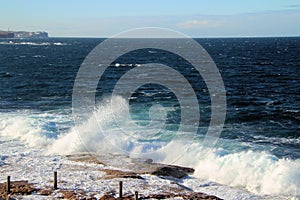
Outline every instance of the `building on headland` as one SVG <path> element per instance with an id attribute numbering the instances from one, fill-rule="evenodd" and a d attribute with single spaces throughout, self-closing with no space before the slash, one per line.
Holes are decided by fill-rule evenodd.
<path id="1" fill-rule="evenodd" d="M 19 31 L 0 31 L 0 38 L 48 38 L 48 33 L 46 32 L 39 31 L 35 32 Z"/>
<path id="2" fill-rule="evenodd" d="M 40 32 L 42 31 L 34 32 L 19 31 L 15 31 L 17 32 L 14 32 L 14 37 L 17 38 L 48 38 L 48 33 L 46 32 Z"/>

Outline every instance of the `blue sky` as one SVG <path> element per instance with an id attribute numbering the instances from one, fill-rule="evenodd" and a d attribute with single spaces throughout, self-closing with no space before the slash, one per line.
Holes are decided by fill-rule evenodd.
<path id="1" fill-rule="evenodd" d="M 0 15 L 0 30 L 21 30 L 34 31 L 43 30 L 49 32 L 50 36 L 61 37 L 69 36 L 82 37 L 106 37 L 130 29 L 142 27 L 158 27 L 174 29 L 193 37 L 224 37 L 247 36 L 300 36 L 300 0 L 253 0 L 249 1 L 235 0 L 135 0 L 37 0 L 1 0 Z"/>

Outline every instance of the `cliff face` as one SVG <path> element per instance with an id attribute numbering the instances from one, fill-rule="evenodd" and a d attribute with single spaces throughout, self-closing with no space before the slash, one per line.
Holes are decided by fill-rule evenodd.
<path id="1" fill-rule="evenodd" d="M 1 31 L 0 32 L 0 38 L 14 38 L 14 33 L 13 32 Z"/>

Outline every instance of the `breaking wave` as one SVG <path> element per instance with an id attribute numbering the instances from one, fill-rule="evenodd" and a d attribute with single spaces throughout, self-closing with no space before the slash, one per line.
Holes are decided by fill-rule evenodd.
<path id="1" fill-rule="evenodd" d="M 121 115 L 128 105 L 125 100 L 120 97 L 113 97 L 117 109 L 111 109 L 110 104 L 102 103 L 95 110 L 92 117 L 89 118 L 79 126 L 73 126 L 71 116 L 58 114 L 33 113 L 29 111 L 14 113 L 0 113 L 0 136 L 4 136 L 22 141 L 29 146 L 44 148 L 46 154 L 67 154 L 89 150 L 98 153 L 124 153 L 123 148 L 130 156 L 142 155 L 141 152 L 152 152 L 151 157 L 154 161 L 168 163 L 170 159 L 177 155 L 183 153 L 175 148 L 168 148 L 168 144 L 172 138 L 172 134 L 181 134 L 166 130 L 156 138 L 146 141 L 141 139 L 145 135 L 139 135 L 136 130 L 131 130 L 134 135 L 126 134 L 120 135 L 118 127 L 114 126 L 114 120 L 113 115 Z M 204 179 L 236 187 L 241 187 L 246 189 L 251 192 L 258 194 L 281 194 L 295 196 L 300 194 L 300 159 L 279 158 L 266 151 L 246 150 L 242 149 L 233 151 L 227 150 L 220 145 L 215 149 L 211 149 L 208 151 L 200 145 L 203 138 L 199 137 L 199 140 L 194 141 L 180 159 L 176 160 L 176 164 L 192 167 L 196 169 L 195 176 Z M 187 137 L 183 137 L 183 139 L 176 141 L 176 145 L 180 146 L 190 142 L 191 138 Z M 227 145 L 232 141 L 228 140 Z"/>

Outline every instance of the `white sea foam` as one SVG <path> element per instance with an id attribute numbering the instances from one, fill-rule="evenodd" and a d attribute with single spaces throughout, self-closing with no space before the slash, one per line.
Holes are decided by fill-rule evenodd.
<path id="1" fill-rule="evenodd" d="M 128 64 L 116 63 L 113 65 L 111 66 L 120 67 L 138 67 L 142 65 L 140 64 Z"/>
<path id="2" fill-rule="evenodd" d="M 55 42 L 30 42 L 26 41 L 28 42 L 11 41 L 2 41 L 1 43 L 0 41 L 0 45 L 24 45 L 39 46 L 52 46 L 50 45 L 61 46 L 68 45 L 67 43 Z"/>
<path id="3" fill-rule="evenodd" d="M 238 153 L 229 153 L 225 155 L 218 155 L 218 153 L 213 153 L 204 158 L 199 160 L 197 165 L 195 165 L 196 172 L 195 175 L 200 178 L 206 179 L 228 185 L 238 187 L 242 187 L 254 193 L 261 194 L 282 194 L 291 195 L 300 194 L 300 160 L 280 159 L 266 152 L 243 151 Z"/>
<path id="4" fill-rule="evenodd" d="M 0 113 L 0 136 L 5 136 L 10 139 L 16 139 L 31 147 L 43 147 L 51 145 L 56 139 L 58 135 L 63 134 L 62 129 L 65 129 L 66 124 L 69 124 L 71 119 L 67 116 L 63 114 L 55 113 L 44 113 L 28 111 L 24 110 L 26 111 L 21 111 L 4 113 Z"/>
<path id="5" fill-rule="evenodd" d="M 101 103 L 90 118 L 78 126 L 71 128 L 64 133 L 60 132 L 58 127 L 57 133 L 58 137 L 50 137 L 49 131 L 55 132 L 55 126 L 59 121 L 64 120 L 69 123 L 64 117 L 53 114 L 45 114 L 27 113 L 8 113 L 0 115 L 0 135 L 12 138 L 17 139 L 30 146 L 46 146 L 45 154 L 67 154 L 89 150 L 98 153 L 124 153 L 121 149 L 126 149 L 126 153 L 132 156 L 141 155 L 142 152 L 153 151 L 150 157 L 156 161 L 168 163 L 175 157 L 182 154 L 181 148 L 166 147 L 161 151 L 155 151 L 161 148 L 168 143 L 160 142 L 140 142 L 139 137 L 145 137 L 138 131 L 128 129 L 126 134 L 120 134 L 120 129 L 116 126 L 112 126 L 115 121 L 113 115 L 120 115 L 127 109 L 125 100 L 118 97 L 114 97 L 117 103 L 112 111 L 109 103 Z M 300 196 L 300 160 L 295 160 L 284 158 L 279 158 L 266 151 L 245 150 L 233 151 L 227 150 L 220 145 L 216 149 L 208 151 L 201 147 L 201 140 L 196 140 L 189 147 L 183 155 L 172 164 L 177 164 L 196 168 L 195 177 L 212 181 L 231 186 L 241 188 L 260 195 L 273 195 L 281 194 L 289 196 Z M 184 145 L 190 142 L 191 138 L 187 137 L 181 137 L 184 139 L 175 141 L 177 146 Z M 224 140 L 219 144 L 227 142 Z M 193 186 L 197 189 L 197 184 Z"/>
<path id="6" fill-rule="evenodd" d="M 36 58 L 43 58 L 47 56 L 42 55 L 35 55 L 31 57 Z"/>
<path id="7" fill-rule="evenodd" d="M 251 192 L 259 194 L 282 194 L 291 195 L 300 194 L 300 160 L 280 159 L 273 155 L 267 152 L 257 151 L 242 151 L 234 153 L 221 149 L 205 152 L 201 146 L 201 142 L 195 142 L 180 159 L 176 160 L 177 164 L 193 167 L 196 169 L 195 176 L 201 178 L 236 187 L 242 187 Z M 113 120 L 112 114 L 120 114 L 124 108 L 125 104 L 119 100 L 119 104 L 115 105 L 119 113 L 113 113 L 113 111 L 109 110 L 109 106 L 100 106 L 98 110 L 93 114 L 97 117 L 90 118 L 87 122 L 77 128 L 77 130 L 85 134 L 80 134 L 80 138 L 91 150 L 99 153 L 108 152 L 120 152 L 119 147 L 126 148 L 131 155 L 137 155 L 145 149 L 157 149 L 161 147 L 161 144 L 142 143 L 135 141 L 132 137 L 124 135 L 120 136 L 117 129 L 108 128 L 111 124 Z M 53 148 L 59 152 L 68 152 L 79 150 L 77 144 L 79 144 L 78 136 L 75 130 L 72 131 L 55 142 Z M 181 149 L 164 147 L 162 151 L 150 154 L 154 160 L 167 163 L 174 160 L 176 156 L 182 154 Z M 185 140 L 176 141 L 178 146 L 191 142 Z M 105 129 L 105 136 L 99 130 L 99 126 Z M 72 140 L 76 137 L 76 142 Z"/>
<path id="8" fill-rule="evenodd" d="M 298 138 L 291 138 L 275 137 L 267 137 L 259 135 L 255 136 L 253 136 L 256 140 L 257 144 L 258 143 L 268 142 L 274 144 L 285 144 L 300 145 L 300 137 Z"/>
<path id="9" fill-rule="evenodd" d="M 52 44 L 58 46 L 69 45 L 67 43 L 55 42 Z"/>
<path id="10" fill-rule="evenodd" d="M 20 116 L 12 116 L 9 118 L 5 119 L 1 119 L 0 124 L 0 131 L 2 136 L 6 136 L 10 138 L 17 139 L 28 145 L 32 147 L 36 146 L 40 146 L 47 145 L 51 139 L 47 138 L 46 135 L 42 135 L 40 134 L 42 131 L 41 127 L 37 126 L 33 123 L 33 121 L 28 118 Z"/>

